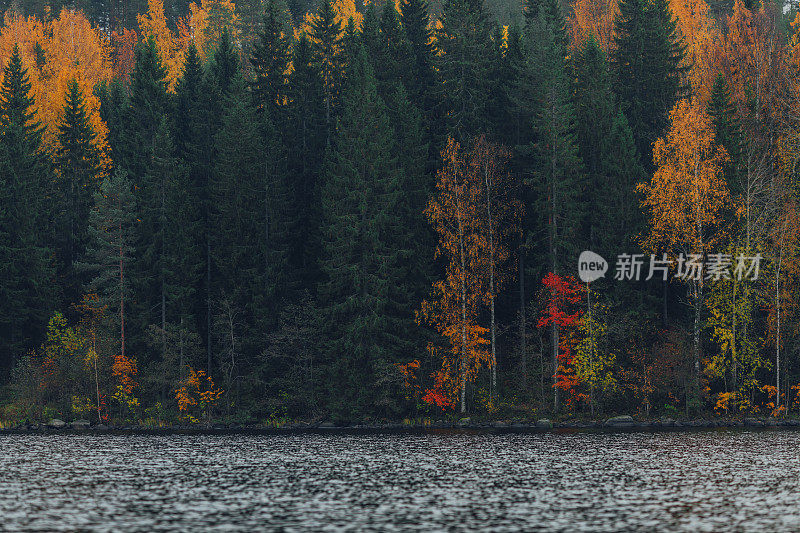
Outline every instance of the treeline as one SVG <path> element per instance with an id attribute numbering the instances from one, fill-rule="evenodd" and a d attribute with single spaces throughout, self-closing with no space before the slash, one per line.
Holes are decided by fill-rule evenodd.
<path id="1" fill-rule="evenodd" d="M 783 413 L 797 407 L 797 258 L 798 65 L 794 14 L 769 3 L 709 7 L 703 0 L 528 1 L 512 26 L 500 26 L 479 0 L 445 0 L 435 18 L 424 0 L 361 6 L 324 0 L 315 12 L 298 18 L 281 0 L 267 0 L 256 19 L 228 1 L 203 2 L 171 17 L 159 0 L 150 0 L 146 9 L 112 28 L 67 8 L 44 19 L 7 12 L 0 47 L 5 67 L 0 97 L 0 365 L 5 385 L 2 418 L 90 417 L 160 422 L 174 420 L 282 421 L 290 418 L 389 419 L 457 411 L 531 415 L 534 411 L 751 412 Z M 619 254 L 670 261 L 669 276 L 651 278 L 615 275 Z M 589 286 L 575 280 L 580 251 L 590 249 L 610 261 L 608 274 Z M 684 259 L 708 260 L 729 257 L 729 275 L 688 276 Z M 762 257 L 760 276 L 736 277 L 736 257 Z"/>

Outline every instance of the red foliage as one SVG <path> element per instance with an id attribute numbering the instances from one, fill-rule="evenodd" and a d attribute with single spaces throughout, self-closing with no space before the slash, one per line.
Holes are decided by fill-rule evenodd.
<path id="1" fill-rule="evenodd" d="M 578 393 L 578 381 L 573 368 L 573 352 L 577 340 L 574 333 L 578 328 L 583 311 L 579 306 L 585 295 L 585 287 L 571 276 L 559 276 L 551 272 L 544 277 L 542 282 L 549 295 L 548 301 L 542 316 L 537 323 L 537 327 L 542 328 L 554 325 L 559 329 L 559 352 L 558 356 L 559 364 L 556 370 L 556 380 L 554 386 L 566 393 L 565 403 L 572 408 L 581 399 L 582 395 Z"/>

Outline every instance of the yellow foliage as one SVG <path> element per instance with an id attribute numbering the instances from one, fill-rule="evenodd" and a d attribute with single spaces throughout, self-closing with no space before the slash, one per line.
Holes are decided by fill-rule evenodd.
<path id="1" fill-rule="evenodd" d="M 186 42 L 178 32 L 174 32 L 168 28 L 162 0 L 148 0 L 148 12 L 137 15 L 137 21 L 144 39 L 153 37 L 162 62 L 167 72 L 167 81 L 169 91 L 173 92 L 178 79 L 182 75 Z"/>
<path id="2" fill-rule="evenodd" d="M 227 27 L 234 39 L 238 38 L 239 18 L 235 11 L 235 4 L 229 0 L 201 0 L 201 4 L 194 3 L 190 4 L 190 14 L 188 26 L 188 38 L 194 42 L 200 54 L 204 59 L 210 56 L 218 45 L 223 30 Z"/>
<path id="3" fill-rule="evenodd" d="M 723 49 L 721 45 L 722 41 L 722 34 L 711 16 L 709 7 L 705 0 L 670 0 L 670 8 L 677 21 L 678 29 L 684 40 L 686 45 L 685 65 L 690 67 L 689 76 L 689 81 L 693 90 L 703 103 L 707 102 L 715 79 L 719 71 L 719 63 Z"/>
<path id="4" fill-rule="evenodd" d="M 22 17 L 13 13 L 6 13 L 4 28 L 0 32 L 0 60 L 4 67 L 8 62 L 15 44 L 19 44 L 23 64 L 27 69 L 35 101 L 36 117 L 45 127 L 43 142 L 45 149 L 52 152 L 57 148 L 58 125 L 62 117 L 66 91 L 70 82 L 75 79 L 81 89 L 90 123 L 96 135 L 95 144 L 101 154 L 101 161 L 105 169 L 110 165 L 108 130 L 99 113 L 100 103 L 93 93 L 94 86 L 102 81 L 110 81 L 113 75 L 108 41 L 99 29 L 93 27 L 82 13 L 63 8 L 58 18 L 43 23 L 35 17 Z"/>

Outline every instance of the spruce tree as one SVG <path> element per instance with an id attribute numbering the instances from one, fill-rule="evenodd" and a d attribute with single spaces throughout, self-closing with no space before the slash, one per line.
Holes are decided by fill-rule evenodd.
<path id="1" fill-rule="evenodd" d="M 541 10 L 537 18 L 528 22 L 525 32 L 526 61 L 520 76 L 518 94 L 533 96 L 518 100 L 522 116 L 530 116 L 534 134 L 534 140 L 522 150 L 526 163 L 523 169 L 526 184 L 532 193 L 525 199 L 532 202 L 524 207 L 528 218 L 524 223 L 526 241 L 522 244 L 524 253 L 533 257 L 522 258 L 529 268 L 525 276 L 540 280 L 548 271 L 560 276 L 572 271 L 579 252 L 585 244 L 585 236 L 581 234 L 585 212 L 583 201 L 585 182 L 583 165 L 578 152 L 574 110 L 572 106 L 571 84 L 566 72 L 563 47 L 556 30 Z M 551 364 L 554 374 L 558 364 L 559 330 L 553 325 L 551 340 Z M 554 409 L 559 409 L 558 391 L 554 388 Z"/>
<path id="2" fill-rule="evenodd" d="M 736 113 L 736 109 L 731 97 L 727 82 L 724 76 L 719 74 L 715 80 L 707 108 L 707 112 L 711 118 L 715 136 L 715 144 L 724 147 L 730 159 L 725 165 L 724 172 L 729 191 L 733 194 L 738 194 L 742 192 L 740 182 L 737 178 L 741 162 L 742 148 L 742 131 Z"/>
<path id="3" fill-rule="evenodd" d="M 187 167 L 190 194 L 199 212 L 198 244 L 202 247 L 199 265 L 204 273 L 195 286 L 194 312 L 197 322 L 197 328 L 204 337 L 206 352 L 206 370 L 210 373 L 211 359 L 211 343 L 210 339 L 211 323 L 210 288 L 211 284 L 209 215 L 210 207 L 209 184 L 211 171 L 213 143 L 211 121 L 211 106 L 212 98 L 209 81 L 205 77 L 204 70 L 197 50 L 192 43 L 187 52 L 183 74 L 176 86 L 175 105 L 172 123 L 174 124 L 176 154 Z"/>
<path id="4" fill-rule="evenodd" d="M 287 95 L 287 84 L 286 73 L 291 59 L 290 50 L 291 43 L 289 38 L 290 32 L 289 15 L 284 6 L 279 0 L 268 0 L 262 26 L 254 45 L 251 63 L 255 79 L 252 84 L 252 93 L 258 109 L 268 109 L 272 117 L 277 117 L 277 111 L 282 105 Z"/>
<path id="5" fill-rule="evenodd" d="M 343 71 L 341 58 L 342 34 L 343 29 L 338 20 L 331 0 L 323 0 L 316 15 L 311 22 L 308 37 L 312 46 L 313 59 L 322 83 L 322 94 L 325 112 L 326 144 L 330 144 L 331 138 L 335 127 L 339 101 L 339 91 L 343 75 Z"/>
<path id="6" fill-rule="evenodd" d="M 480 0 L 445 0 L 442 10 L 441 27 L 436 33 L 437 44 L 441 52 L 437 59 L 439 78 L 439 98 L 442 103 L 446 118 L 446 133 L 459 141 L 464 141 L 484 131 L 487 125 L 487 105 L 488 77 L 491 55 L 491 32 L 492 26 Z"/>
<path id="7" fill-rule="evenodd" d="M 320 249 L 319 232 L 320 221 L 319 178 L 326 148 L 325 109 L 323 102 L 323 86 L 319 74 L 314 66 L 311 45 L 305 34 L 301 34 L 295 46 L 292 64 L 293 70 L 289 80 L 288 124 L 286 133 L 287 163 L 288 174 L 291 178 L 290 188 L 293 198 L 294 219 L 291 223 L 295 237 L 290 254 L 291 269 L 302 288 L 315 295 L 318 275 L 318 257 Z"/>
<path id="8" fill-rule="evenodd" d="M 51 196 L 49 166 L 41 149 L 43 127 L 34 118 L 34 101 L 30 93 L 31 86 L 16 44 L 5 68 L 3 81 L 0 87 L 0 169 L 2 176 L 1 206 L 2 228 L 0 232 L 0 257 L 3 261 L 3 274 L 0 278 L 0 295 L 4 303 L 0 312 L 0 367 L 11 365 L 14 357 L 20 356 L 37 342 L 53 307 L 59 303 L 53 299 L 53 266 L 50 259 L 52 237 L 46 228 L 53 228 L 48 200 Z"/>
<path id="9" fill-rule="evenodd" d="M 398 302 L 405 299 L 403 277 L 401 269 L 403 222 L 399 212 L 401 172 L 393 156 L 394 146 L 391 127 L 383 103 L 377 93 L 374 76 L 362 48 L 348 72 L 343 112 L 337 136 L 327 162 L 323 194 L 324 238 L 323 280 L 319 289 L 327 322 L 326 335 L 329 340 L 326 363 L 329 370 L 329 394 L 332 410 L 340 416 L 365 416 L 371 413 L 390 415 L 397 391 L 381 384 L 390 378 L 392 368 L 407 341 L 404 333 L 408 327 L 399 315 Z M 406 323 L 411 324 L 411 317 L 405 307 Z"/>
<path id="10" fill-rule="evenodd" d="M 586 236 L 591 249 L 606 257 L 623 252 L 631 252 L 634 237 L 642 229 L 635 189 L 636 183 L 644 179 L 644 171 L 641 167 L 627 122 L 617 103 L 612 88 L 609 67 L 605 55 L 594 38 L 589 37 L 575 54 L 573 69 L 575 80 L 574 105 L 575 109 L 576 139 L 587 176 L 587 185 L 583 201 L 593 209 L 587 211 Z"/>
<path id="11" fill-rule="evenodd" d="M 58 146 L 55 154 L 57 173 L 58 198 L 60 203 L 61 215 L 57 223 L 59 233 L 57 254 L 59 273 L 64 289 L 66 301 L 77 302 L 83 285 L 73 270 L 73 263 L 83 255 L 87 241 L 87 230 L 88 216 L 92 205 L 94 193 L 98 188 L 101 177 L 100 154 L 95 144 L 96 135 L 89 121 L 83 95 L 77 81 L 73 79 L 67 89 L 63 111 L 58 133 Z"/>
<path id="12" fill-rule="evenodd" d="M 432 42 L 432 34 L 429 27 L 430 21 L 427 0 L 403 0 L 401 6 L 401 21 L 404 34 L 410 46 L 411 73 L 406 79 L 406 90 L 412 102 L 428 116 L 431 110 L 433 102 L 432 92 L 435 81 L 435 77 L 433 67 L 435 52 Z"/>
<path id="13" fill-rule="evenodd" d="M 684 47 L 668 4 L 668 0 L 621 0 L 618 13 L 614 23 L 614 50 L 612 61 L 614 72 L 614 86 L 630 125 L 643 166 L 649 171 L 653 171 L 652 144 L 667 128 L 669 111 L 686 90 L 681 79 L 686 68 L 682 66 Z"/>

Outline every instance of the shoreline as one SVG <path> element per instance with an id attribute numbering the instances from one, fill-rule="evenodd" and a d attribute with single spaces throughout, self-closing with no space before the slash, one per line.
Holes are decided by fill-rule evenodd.
<path id="1" fill-rule="evenodd" d="M 439 421 L 428 424 L 416 424 L 396 423 L 336 425 L 331 422 L 313 423 L 292 423 L 279 427 L 269 427 L 264 425 L 214 424 L 210 426 L 169 426 L 155 427 L 131 425 L 122 426 L 90 425 L 83 423 L 65 423 L 59 420 L 44 424 L 30 424 L 0 429 L 0 435 L 19 434 L 92 434 L 191 435 L 195 434 L 266 435 L 313 434 L 433 434 L 442 432 L 453 433 L 550 433 L 688 431 L 722 429 L 800 429 L 800 420 L 750 417 L 739 419 L 703 419 L 677 420 L 666 418 L 655 420 L 636 420 L 625 415 L 604 420 L 572 420 L 552 422 L 546 418 L 535 421 L 489 421 L 485 422 L 457 421 Z"/>

